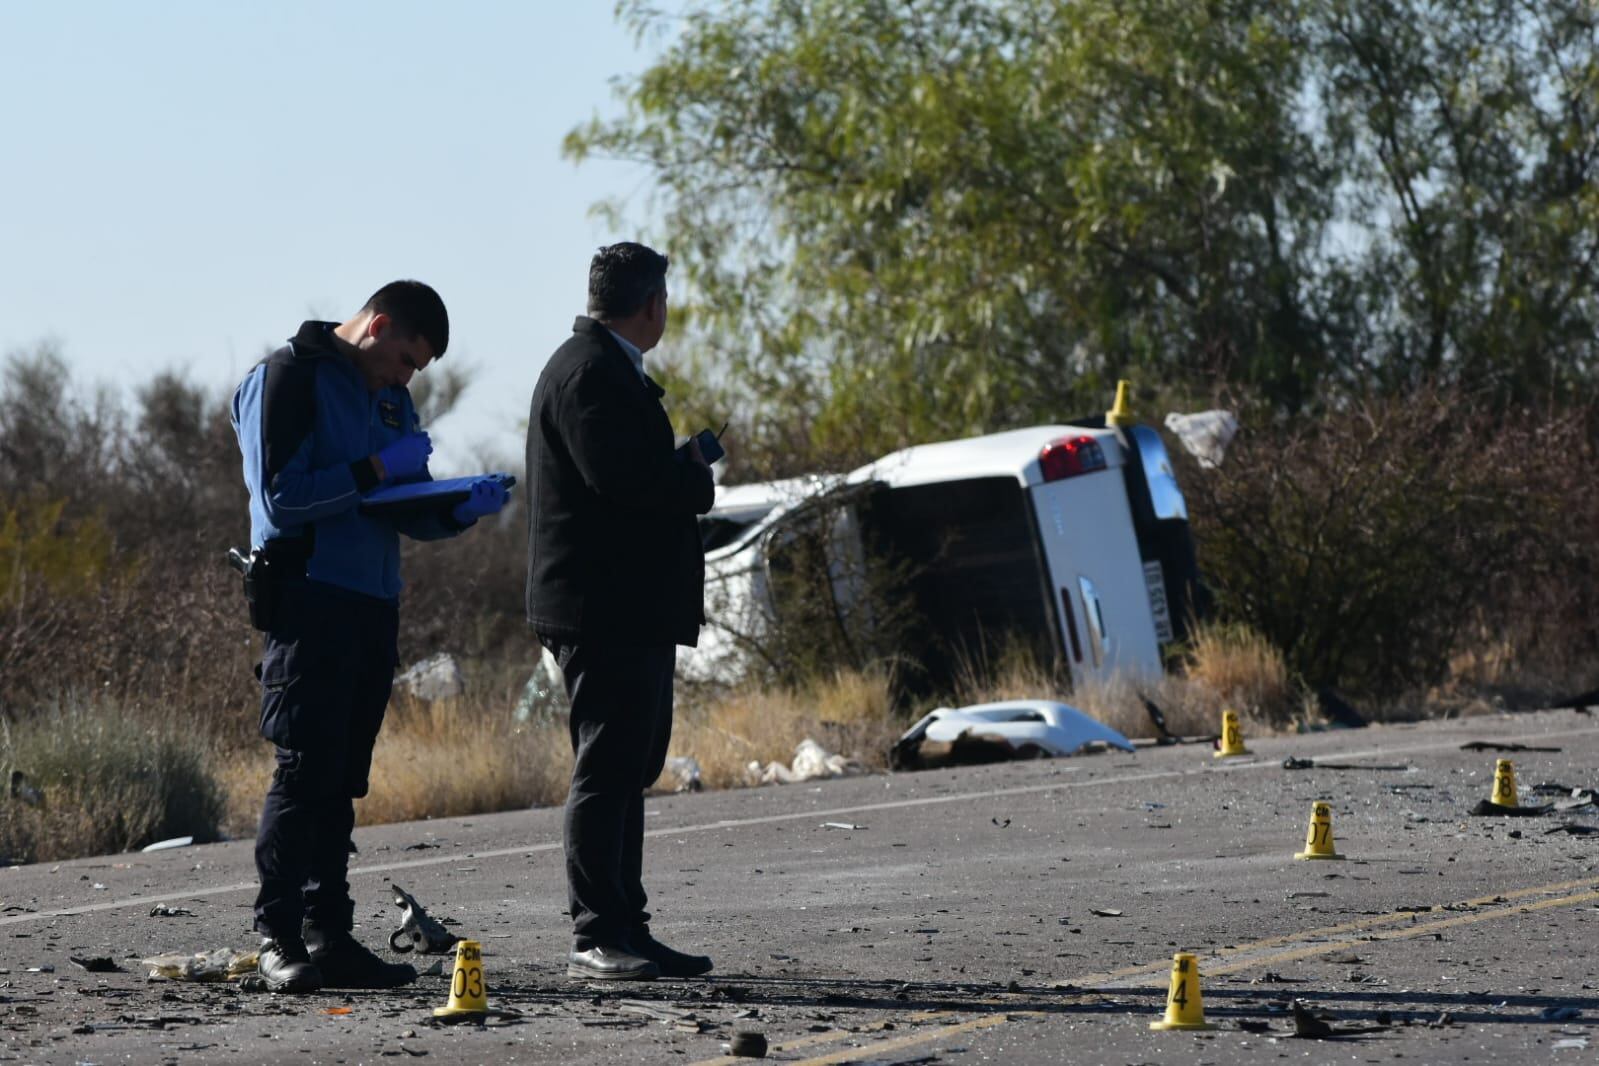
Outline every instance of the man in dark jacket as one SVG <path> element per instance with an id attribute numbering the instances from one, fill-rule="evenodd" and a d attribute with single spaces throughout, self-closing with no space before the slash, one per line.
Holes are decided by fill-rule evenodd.
<path id="1" fill-rule="evenodd" d="M 565 819 L 565 848 L 574 939 L 567 974 L 580 979 L 648 980 L 660 976 L 695 976 L 711 969 L 711 959 L 673 951 L 650 936 L 641 877 L 645 791 L 662 769 L 670 740 L 675 645 L 694 646 L 702 623 L 704 562 L 696 517 L 712 508 L 713 477 L 695 441 L 675 450 L 672 426 L 660 401 L 664 391 L 644 373 L 643 355 L 657 344 L 666 328 L 666 257 L 629 241 L 601 248 L 590 264 L 587 317 L 577 317 L 572 337 L 558 348 L 539 377 L 530 409 L 526 457 L 530 489 L 527 618 L 562 669 L 571 706 L 570 733 L 575 760 Z"/>

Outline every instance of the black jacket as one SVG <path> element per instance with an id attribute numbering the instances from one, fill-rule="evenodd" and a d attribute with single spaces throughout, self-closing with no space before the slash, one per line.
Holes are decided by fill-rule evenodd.
<path id="1" fill-rule="evenodd" d="M 595 320 L 579 316 L 572 337 L 557 349 L 539 377 L 531 402 L 526 449 L 529 502 L 528 573 L 525 608 L 530 626 L 542 636 L 635 643 L 672 643 L 694 646 L 703 621 L 704 560 L 696 517 L 712 508 L 715 487 L 708 468 L 678 455 L 659 385 L 644 381 L 610 331 Z"/>

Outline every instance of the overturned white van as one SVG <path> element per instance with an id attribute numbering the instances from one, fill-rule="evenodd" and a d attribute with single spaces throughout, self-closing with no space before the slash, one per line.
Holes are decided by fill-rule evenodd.
<path id="1" fill-rule="evenodd" d="M 1036 427 L 904 449 L 843 476 L 721 487 L 715 509 L 700 520 L 706 553 L 708 622 L 699 648 L 681 653 L 679 670 L 690 679 L 732 679 L 767 646 L 766 636 L 785 619 L 775 574 L 798 528 L 823 524 L 830 598 L 841 616 L 873 609 L 861 596 L 869 570 L 891 560 L 904 566 L 903 592 L 922 625 L 923 645 L 914 651 L 933 680 L 947 679 L 959 659 L 1019 638 L 1067 665 L 1074 682 L 1112 674 L 1157 675 L 1190 620 L 1205 610 L 1183 498 L 1159 432 L 1144 425 L 1109 426 L 1100 415 L 1080 422 Z"/>

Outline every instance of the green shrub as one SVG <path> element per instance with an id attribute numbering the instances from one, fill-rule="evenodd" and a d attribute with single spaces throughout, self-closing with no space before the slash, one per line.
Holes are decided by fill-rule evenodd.
<path id="1" fill-rule="evenodd" d="M 0 855 L 13 862 L 39 861 L 131 850 L 164 838 L 191 834 L 199 839 L 216 839 L 225 799 L 208 769 L 208 754 L 201 743 L 174 718 L 159 725 L 81 697 L 69 697 L 15 722 L 0 722 L 0 786 L 17 781 L 0 799 Z M 43 795 L 29 802 L 29 785 Z"/>

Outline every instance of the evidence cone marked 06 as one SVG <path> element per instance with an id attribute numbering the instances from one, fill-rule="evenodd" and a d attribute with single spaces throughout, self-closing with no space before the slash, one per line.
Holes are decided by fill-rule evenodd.
<path id="1" fill-rule="evenodd" d="M 1500 759 L 1496 761 L 1493 786 L 1490 801 L 1500 806 L 1514 808 L 1520 806 L 1513 762 L 1507 759 Z"/>
<path id="2" fill-rule="evenodd" d="M 1216 1028 L 1205 1021 L 1197 957 L 1190 953 L 1176 953 L 1173 959 L 1165 1013 L 1163 1020 L 1149 1023 L 1151 1030 L 1207 1030 Z"/>
<path id="3" fill-rule="evenodd" d="M 1249 755 L 1253 753 L 1245 746 L 1241 729 L 1236 712 L 1230 709 L 1222 711 L 1221 721 L 1220 745 L 1213 758 L 1225 758 Z"/>
<path id="4" fill-rule="evenodd" d="M 1308 827 L 1305 850 L 1295 854 L 1294 858 L 1298 860 L 1340 860 L 1345 857 L 1336 852 L 1334 842 L 1331 819 L 1330 805 L 1324 802 L 1318 801 L 1313 803 L 1311 819 Z"/>

